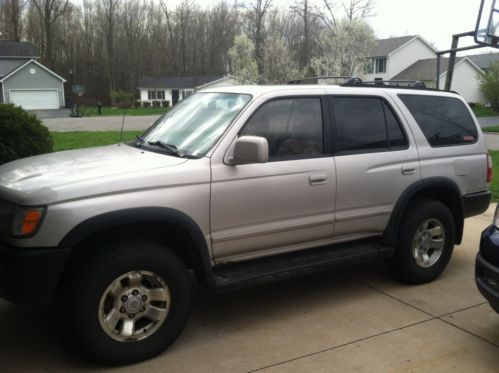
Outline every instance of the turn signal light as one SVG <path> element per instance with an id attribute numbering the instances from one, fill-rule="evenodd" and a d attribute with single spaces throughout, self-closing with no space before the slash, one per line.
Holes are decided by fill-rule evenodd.
<path id="1" fill-rule="evenodd" d="M 486 182 L 489 183 L 492 181 L 493 175 L 492 163 L 492 159 L 490 155 L 491 154 L 487 154 L 487 178 Z"/>
<path id="2" fill-rule="evenodd" d="M 42 217 L 42 211 L 38 209 L 32 209 L 27 211 L 24 217 L 21 228 L 21 232 L 23 236 L 26 236 L 31 234 L 35 232 L 39 224 Z"/>

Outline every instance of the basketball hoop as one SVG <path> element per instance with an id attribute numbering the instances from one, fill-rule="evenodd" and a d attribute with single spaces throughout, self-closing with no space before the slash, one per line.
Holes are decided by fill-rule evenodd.
<path id="1" fill-rule="evenodd" d="M 498 0 L 482 0 L 481 3 L 476 26 L 474 37 L 476 43 L 479 44 L 497 48 L 499 40 L 499 4 Z"/>

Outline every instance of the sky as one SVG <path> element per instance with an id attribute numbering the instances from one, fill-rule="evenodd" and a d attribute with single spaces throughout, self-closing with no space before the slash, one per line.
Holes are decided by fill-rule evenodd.
<path id="1" fill-rule="evenodd" d="M 478 14 L 481 0 L 374 0 L 375 6 L 375 15 L 367 20 L 373 28 L 377 38 L 385 38 L 399 36 L 414 35 L 418 34 L 434 45 L 436 49 L 441 50 L 450 49 L 453 34 L 471 31 L 475 29 Z M 274 4 L 285 8 L 296 2 L 295 0 L 274 0 Z M 459 46 L 471 45 L 474 43 L 472 38 L 461 38 Z M 213 4 L 214 0 L 193 0 L 204 7 Z M 493 50 L 486 48 L 467 52 L 467 54 L 488 52 Z M 181 0 L 166 0 L 171 4 L 177 3 Z M 322 0 L 314 0 L 318 4 L 322 4 Z M 342 0 L 335 0 L 340 4 Z M 239 3 L 245 0 L 238 0 Z"/>

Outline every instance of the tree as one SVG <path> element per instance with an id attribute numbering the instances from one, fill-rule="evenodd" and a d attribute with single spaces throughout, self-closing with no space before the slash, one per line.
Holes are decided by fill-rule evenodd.
<path id="1" fill-rule="evenodd" d="M 272 37 L 267 40 L 264 49 L 263 82 L 267 84 L 284 84 L 303 75 L 303 73 L 300 69 L 297 62 L 293 58 L 292 54 L 285 44 L 283 40 L 279 38 Z"/>
<path id="2" fill-rule="evenodd" d="M 43 38 L 41 46 L 41 53 L 43 61 L 50 67 L 52 67 L 54 62 L 54 45 L 53 41 L 54 37 L 54 27 L 59 18 L 65 14 L 68 8 L 69 0 L 32 0 L 32 4 L 36 9 L 39 15 L 43 29 Z"/>
<path id="3" fill-rule="evenodd" d="M 254 57 L 255 47 L 252 41 L 244 33 L 235 37 L 233 47 L 229 49 L 228 53 L 229 69 L 230 73 L 240 78 L 250 81 L 256 81 L 258 78 L 258 68 Z"/>
<path id="4" fill-rule="evenodd" d="M 479 74 L 480 86 L 481 90 L 485 97 L 490 103 L 494 111 L 499 111 L 499 62 L 495 62 L 497 63 L 492 64 L 485 74 Z"/>
<path id="5" fill-rule="evenodd" d="M 374 42 L 374 32 L 370 26 L 363 20 L 352 20 L 344 19 L 338 23 L 336 27 L 332 30 L 323 31 L 320 38 L 320 44 L 322 52 L 320 56 L 312 59 L 311 65 L 318 76 L 324 75 L 335 76 L 354 76 L 361 72 L 365 62 L 365 58 L 371 46 Z"/>
<path id="6" fill-rule="evenodd" d="M 263 51 L 265 39 L 265 20 L 268 12 L 272 4 L 272 0 L 252 0 L 251 4 L 248 6 L 246 15 L 248 22 L 248 33 L 255 46 L 255 55 L 258 68 L 258 73 L 260 77 L 263 72 Z"/>
<path id="7" fill-rule="evenodd" d="M 0 39 L 16 41 L 20 41 L 23 28 L 22 19 L 22 14 L 27 1 L 24 0 L 0 0 Z"/>

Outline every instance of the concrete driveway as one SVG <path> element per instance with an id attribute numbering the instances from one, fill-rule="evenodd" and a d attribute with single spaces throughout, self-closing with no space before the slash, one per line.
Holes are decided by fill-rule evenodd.
<path id="1" fill-rule="evenodd" d="M 123 116 L 103 116 L 99 117 L 88 117 L 74 118 L 70 117 L 58 118 L 41 118 L 42 122 L 50 131 L 57 132 L 80 131 L 119 131 L 121 128 L 123 120 Z M 126 116 L 124 123 L 124 130 L 142 131 L 149 127 L 160 115 L 152 115 L 150 116 Z"/>
<path id="2" fill-rule="evenodd" d="M 409 286 L 395 282 L 380 261 L 267 285 L 223 296 L 216 296 L 203 289 L 197 289 L 195 306 L 186 330 L 170 349 L 155 359 L 129 367 L 109 369 L 115 372 L 248 372 L 252 371 L 279 372 L 497 372 L 499 364 L 499 316 L 484 302 L 474 284 L 474 261 L 481 231 L 490 223 L 494 205 L 486 214 L 466 220 L 464 243 L 457 247 L 448 267 L 442 276 L 432 283 L 418 286 Z M 50 309 L 35 309 L 18 307 L 0 301 L 0 371 L 106 371 L 104 367 L 91 364 L 68 352 L 55 333 Z"/>

